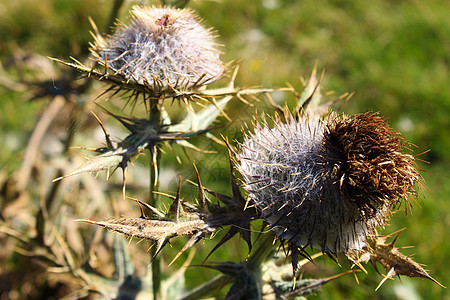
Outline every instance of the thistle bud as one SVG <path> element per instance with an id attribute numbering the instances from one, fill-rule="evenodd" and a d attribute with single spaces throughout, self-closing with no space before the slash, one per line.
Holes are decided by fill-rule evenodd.
<path id="1" fill-rule="evenodd" d="M 219 57 L 219 51 L 215 48 L 214 37 L 210 29 L 206 29 L 192 11 L 185 9 L 180 9 L 149 7 L 134 7 L 129 25 L 119 24 L 115 33 L 106 40 L 97 37 L 93 53 L 97 60 L 116 73 L 123 76 L 127 80 L 146 86 L 156 93 L 161 93 L 166 91 L 192 88 L 210 83 L 220 78 L 224 71 L 224 66 Z"/>
<path id="2" fill-rule="evenodd" d="M 401 152 L 406 142 L 388 127 L 386 120 L 374 113 L 369 112 L 350 117 L 342 116 L 332 113 L 325 117 L 300 116 L 296 121 L 292 116 L 284 123 L 276 120 L 272 129 L 263 118 L 262 124 L 257 124 L 253 133 L 248 133 L 240 147 L 240 161 L 238 168 L 241 173 L 251 200 L 260 212 L 262 218 L 269 223 L 279 238 L 299 247 L 311 246 L 328 253 L 346 252 L 361 249 L 365 244 L 367 235 L 373 233 L 375 226 L 383 225 L 392 210 L 404 201 L 409 204 L 407 197 L 417 195 L 413 185 L 421 178 L 416 170 L 413 156 Z"/>

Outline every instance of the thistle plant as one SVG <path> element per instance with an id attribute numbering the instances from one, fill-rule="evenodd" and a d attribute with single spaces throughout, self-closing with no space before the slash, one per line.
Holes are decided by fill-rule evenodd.
<path id="1" fill-rule="evenodd" d="M 368 235 L 372 235 L 376 227 L 384 224 L 392 209 L 396 209 L 403 200 L 409 208 L 408 196 L 417 196 L 414 186 L 420 178 L 412 155 L 402 153 L 404 141 L 387 127 L 386 121 L 375 113 L 368 112 L 350 117 L 330 113 L 323 117 L 316 115 L 310 115 L 305 111 L 295 119 L 290 113 L 286 124 L 276 120 L 272 129 L 264 119 L 262 125 L 256 124 L 254 133 L 247 135 L 241 145 L 239 170 L 244 176 L 245 187 L 249 194 L 249 198 L 261 212 L 261 217 L 266 220 L 277 233 L 277 236 L 297 246 L 304 247 L 310 246 L 330 254 L 362 249 Z"/>
<path id="2" fill-rule="evenodd" d="M 222 289 L 226 299 L 300 299 L 320 290 L 323 285 L 342 276 L 366 270 L 362 264 L 370 262 L 378 273 L 377 262 L 387 272 L 377 289 L 389 278 L 398 275 L 427 278 L 440 285 L 422 266 L 403 254 L 394 245 L 399 235 L 387 242 L 394 234 L 379 236 L 377 229 L 386 225 L 394 213 L 402 207 L 407 212 L 414 208 L 411 200 L 420 199 L 417 188 L 425 185 L 418 171 L 415 157 L 409 148 L 412 144 L 390 128 L 387 119 L 375 112 L 347 115 L 332 107 L 338 101 L 324 101 L 314 71 L 301 92 L 292 88 L 236 88 L 237 65 L 222 62 L 216 33 L 206 27 L 193 10 L 168 7 L 134 6 L 127 21 L 117 22 L 111 35 L 102 35 L 94 23 L 94 40 L 89 61 L 52 59 L 103 85 L 103 98 L 132 105 L 129 115 L 101 107 L 100 113 L 92 115 L 104 137 L 104 144 L 92 149 L 95 155 L 77 167 L 55 174 L 51 191 L 37 217 L 37 237 L 30 238 L 7 224 L 1 225 L 0 230 L 18 239 L 27 254 L 48 262 L 47 272 L 55 271 L 68 274 L 82 286 L 71 296 L 79 298 L 95 293 L 107 298 L 126 299 L 195 299 L 212 296 Z M 114 171 L 122 168 L 121 196 L 97 206 L 98 215 L 79 213 L 72 232 L 92 232 L 78 257 L 65 240 L 69 234 L 63 228 L 68 221 L 61 216 L 55 226 L 48 214 L 60 185 L 79 176 L 78 186 L 89 185 L 91 172 Z M 167 149 L 182 147 L 186 152 L 193 151 L 213 155 L 196 144 L 195 136 L 211 140 L 227 158 L 229 169 L 228 194 L 202 183 L 203 171 L 195 162 L 191 168 L 195 180 L 187 183 L 179 176 L 174 196 L 160 189 L 160 175 L 164 168 L 162 161 Z M 187 241 L 170 260 L 170 268 L 186 251 L 191 253 L 184 265 L 189 265 L 199 241 L 211 237 L 224 228 L 227 232 L 208 251 L 201 265 L 192 266 L 216 270 L 221 274 L 191 290 L 186 289 L 183 279 L 185 266 L 163 279 L 161 268 L 167 265 L 160 259 L 170 242 L 185 236 Z M 256 112 L 252 122 L 243 123 L 243 136 L 236 141 L 228 139 L 224 130 L 220 139 L 217 131 L 238 120 L 226 112 L 230 101 L 240 101 L 241 106 L 247 108 L 259 105 L 274 92 L 282 93 L 286 99 L 295 98 L 294 108 L 278 106 L 271 101 L 271 110 L 259 116 Z M 321 278 L 298 278 L 303 267 L 323 255 L 338 263 L 349 261 L 352 267 L 336 275 Z M 243 261 L 210 262 L 214 253 L 236 236 L 246 242 L 247 258 Z M 130 166 L 144 154 L 148 154 L 148 186 L 136 186 L 127 180 Z M 115 138 L 103 119 L 114 119 L 128 131 L 124 138 Z M 153 245 L 149 251 L 127 246 L 123 237 L 150 241 Z M 145 256 L 145 274 L 137 275 L 135 256 Z M 137 215 L 124 214 L 118 209 L 123 203 L 132 204 Z M 197 196 L 188 198 L 181 192 L 188 186 L 194 186 Z M 103 274 L 106 263 L 113 265 L 113 277 Z M 171 110 L 182 111 L 182 117 L 174 117 Z M 171 203 L 163 210 L 161 205 L 167 197 Z M 98 258 L 100 253 L 109 253 L 110 259 Z M 73 139 L 68 137 L 65 149 L 69 149 Z M 109 192 L 106 188 L 98 192 L 106 197 Z M 98 226 L 115 232 L 96 231 Z M 134 112 L 145 113 L 144 117 L 135 117 Z M 96 268 L 99 259 L 105 264 Z M 89 203 L 80 199 L 85 208 Z"/>
<path id="3" fill-rule="evenodd" d="M 115 33 L 105 41 L 101 36 L 97 36 L 96 44 L 92 50 L 95 58 L 109 68 L 113 70 L 115 74 L 122 75 L 125 79 L 148 87 L 150 93 L 155 94 L 170 90 L 183 90 L 210 83 L 220 78 L 224 71 L 224 66 L 219 57 L 219 51 L 216 47 L 211 30 L 204 28 L 194 13 L 188 9 L 181 10 L 166 7 L 162 8 L 150 7 L 135 7 L 132 13 L 132 18 L 129 25 L 119 25 Z"/>

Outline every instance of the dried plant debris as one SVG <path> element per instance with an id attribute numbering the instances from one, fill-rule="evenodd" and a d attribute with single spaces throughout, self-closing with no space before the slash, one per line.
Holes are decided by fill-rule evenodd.
<path id="1" fill-rule="evenodd" d="M 367 238 L 367 245 L 359 252 L 347 254 L 348 258 L 364 271 L 361 262 L 370 262 L 378 273 L 384 277 L 376 289 L 377 291 L 385 281 L 397 275 L 398 276 L 402 275 L 410 277 L 417 277 L 429 279 L 441 287 L 446 288 L 443 285 L 429 275 L 421 265 L 413 260 L 410 256 L 403 255 L 400 251 L 402 248 L 395 247 L 395 242 L 404 229 L 385 236 L 374 235 Z M 377 262 L 386 270 L 387 274 L 385 275 L 380 273 L 377 267 Z M 389 243 L 386 241 L 395 235 L 395 238 Z"/>

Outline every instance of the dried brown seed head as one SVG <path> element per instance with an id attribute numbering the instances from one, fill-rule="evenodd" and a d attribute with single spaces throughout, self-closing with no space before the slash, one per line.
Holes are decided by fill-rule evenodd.
<path id="1" fill-rule="evenodd" d="M 376 218 L 380 209 L 391 209 L 397 207 L 403 199 L 409 205 L 408 198 L 417 195 L 414 186 L 420 180 L 420 176 L 416 168 L 413 156 L 402 152 L 407 142 L 395 132 L 390 129 L 385 119 L 376 113 L 368 112 L 367 113 L 355 115 L 351 117 L 331 118 L 324 136 L 324 146 L 329 158 L 336 166 L 335 180 L 339 181 L 341 192 L 351 201 L 355 202 L 365 219 Z M 384 220 L 379 220 L 381 224 Z"/>
<path id="2" fill-rule="evenodd" d="M 332 113 L 325 117 L 303 115 L 296 121 L 292 116 L 286 123 L 276 120 L 273 129 L 265 121 L 255 126 L 255 132 L 245 136 L 240 148 L 240 163 L 237 167 L 243 176 L 250 198 L 261 213 L 261 217 L 271 224 L 278 237 L 300 247 L 311 246 L 328 253 L 346 252 L 361 249 L 365 244 L 367 235 L 371 234 L 376 226 L 383 224 L 393 208 L 399 204 L 401 198 L 405 199 L 415 195 L 414 185 L 420 178 L 411 155 L 401 153 L 406 142 L 390 129 L 384 119 L 373 113 L 368 113 L 347 117 Z"/>

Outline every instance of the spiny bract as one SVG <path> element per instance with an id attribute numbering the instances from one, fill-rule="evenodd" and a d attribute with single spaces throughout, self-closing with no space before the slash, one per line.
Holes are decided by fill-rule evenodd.
<path id="1" fill-rule="evenodd" d="M 342 116 L 332 113 L 325 117 L 301 115 L 298 121 L 291 116 L 286 123 L 275 120 L 272 129 L 263 117 L 262 124 L 256 124 L 254 133 L 248 133 L 240 147 L 238 168 L 242 175 L 250 198 L 261 213 L 261 217 L 269 223 L 279 238 L 299 247 L 310 246 L 332 254 L 360 249 L 365 245 L 366 235 L 373 233 L 374 226 L 383 225 L 391 210 L 400 204 L 402 198 L 407 202 L 408 196 L 415 195 L 414 184 L 420 179 L 412 156 L 401 152 L 406 142 L 389 128 L 385 120 L 374 113 L 370 112 L 350 117 Z"/>
<path id="2" fill-rule="evenodd" d="M 128 80 L 150 87 L 156 94 L 166 91 L 186 89 L 208 84 L 218 79 L 223 75 L 224 67 L 219 57 L 219 51 L 215 48 L 214 37 L 210 29 L 205 29 L 194 12 L 186 9 L 176 9 L 165 7 L 161 8 L 153 7 L 134 7 L 129 25 L 118 24 L 116 33 L 106 40 L 100 37 L 96 37 L 96 44 L 93 49 L 93 54 L 100 63 L 104 63 L 117 74 L 122 75 Z"/>

